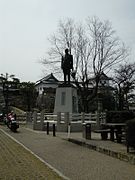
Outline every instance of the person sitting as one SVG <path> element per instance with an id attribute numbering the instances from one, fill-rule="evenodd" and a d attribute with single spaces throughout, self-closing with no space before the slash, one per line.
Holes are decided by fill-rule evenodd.
<path id="1" fill-rule="evenodd" d="M 8 127 L 11 123 L 13 121 L 11 120 L 16 120 L 16 113 L 15 115 L 13 111 L 12 110 L 9 114 L 8 112 L 7 118 L 7 122 L 6 123 Z"/>

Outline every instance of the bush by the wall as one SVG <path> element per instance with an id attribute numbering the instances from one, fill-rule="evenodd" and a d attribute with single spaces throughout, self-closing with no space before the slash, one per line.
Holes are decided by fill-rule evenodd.
<path id="1" fill-rule="evenodd" d="M 134 119 L 127 121 L 127 123 L 126 135 L 127 143 L 127 149 L 128 147 L 127 151 L 129 151 L 129 147 L 131 147 L 135 148 L 135 119 Z"/>
<path id="2" fill-rule="evenodd" d="M 134 113 L 130 111 L 108 111 L 106 117 L 107 124 L 108 123 L 124 123 L 129 120 L 134 118 Z"/>

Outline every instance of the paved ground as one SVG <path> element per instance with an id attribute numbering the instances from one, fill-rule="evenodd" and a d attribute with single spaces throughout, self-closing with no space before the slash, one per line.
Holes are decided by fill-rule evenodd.
<path id="1" fill-rule="evenodd" d="M 40 180 L 49 179 L 62 179 L 47 166 L 39 160 L 29 152 L 17 143 L 15 142 L 6 135 L 1 131 L 0 132 L 0 179 L 3 180 L 22 180 L 20 179 L 27 180 L 35 180 L 42 179 Z"/>
<path id="2" fill-rule="evenodd" d="M 101 135 L 96 133 L 93 133 L 92 131 L 92 139 L 90 140 L 86 140 L 86 139 L 82 137 L 82 133 L 71 133 L 69 138 L 68 139 L 69 141 L 83 146 L 97 151 L 103 153 L 112 157 L 114 157 L 121 160 L 135 165 L 135 151 L 134 149 L 130 147 L 130 153 L 127 153 L 127 149 L 126 142 L 118 143 L 115 141 L 113 142 L 108 139 L 109 140 L 101 140 Z M 65 139 L 67 139 L 67 137 L 64 137 L 64 133 L 63 135 L 59 135 Z"/>
<path id="3" fill-rule="evenodd" d="M 72 143 L 62 139 L 66 138 L 66 134 L 55 134 L 58 136 L 54 137 L 52 135 L 48 135 L 44 132 L 39 132 L 30 130 L 20 126 L 18 133 L 13 133 L 3 126 L 2 129 L 23 144 L 48 163 L 70 179 L 77 180 L 135 180 L 135 166 L 128 163 L 112 157 L 103 154 L 89 149 L 82 146 L 79 146 L 73 143 Z M 28 177 L 30 176 L 35 177 L 37 174 L 37 179 L 42 179 L 39 174 L 41 174 L 38 167 L 39 162 L 32 165 L 34 161 L 31 161 L 32 155 L 30 159 L 25 158 L 25 163 L 28 165 L 21 166 L 21 172 L 23 171 L 23 167 L 27 169 L 26 174 L 28 174 L 26 179 L 33 179 Z M 20 146 L 15 148 L 14 144 L 10 144 L 8 148 L 9 150 L 12 145 L 14 150 L 20 148 Z M 27 173 L 28 169 L 32 169 L 33 173 L 31 175 L 31 171 Z M 11 155 L 6 153 L 5 158 Z M 54 177 L 52 178 L 45 178 L 48 179 L 57 179 Z M 4 169 L 2 173 L 7 173 Z M 23 159 L 23 153 L 20 160 Z M 5 166 L 7 162 L 4 159 Z M 43 171 L 45 175 L 47 171 Z M 16 157 L 12 159 L 16 159 L 18 157 L 14 156 Z M 19 163 L 16 163 L 17 167 Z M 13 163 L 11 159 L 11 164 Z M 6 144 L 5 142 L 5 146 L 7 146 Z M 11 179 L 13 178 L 8 178 Z"/>

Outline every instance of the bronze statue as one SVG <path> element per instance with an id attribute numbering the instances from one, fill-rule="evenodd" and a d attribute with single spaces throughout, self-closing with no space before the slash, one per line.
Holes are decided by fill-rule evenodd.
<path id="1" fill-rule="evenodd" d="M 70 84 L 70 76 L 71 68 L 73 72 L 73 57 L 70 53 L 69 55 L 68 49 L 65 49 L 65 56 L 62 56 L 61 67 L 63 71 L 64 75 L 64 82 L 66 85 L 67 81 L 67 76 L 68 78 L 68 84 Z"/>

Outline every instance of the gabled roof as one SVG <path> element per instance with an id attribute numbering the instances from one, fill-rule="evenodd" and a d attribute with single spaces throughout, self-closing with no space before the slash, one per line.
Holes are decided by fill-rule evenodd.
<path id="1" fill-rule="evenodd" d="M 101 79 L 106 80 L 111 80 L 111 78 L 107 76 L 103 71 L 101 74 Z"/>
<path id="2" fill-rule="evenodd" d="M 54 77 L 53 73 L 50 74 L 45 77 L 41 79 L 36 82 L 36 85 L 42 83 L 58 83 L 59 82 L 57 78 Z"/>
<path id="3" fill-rule="evenodd" d="M 103 72 L 101 72 L 100 79 L 101 80 L 111 80 L 113 79 L 109 77 Z M 95 80 L 95 77 L 91 77 L 93 78 L 90 78 L 90 80 Z"/>

